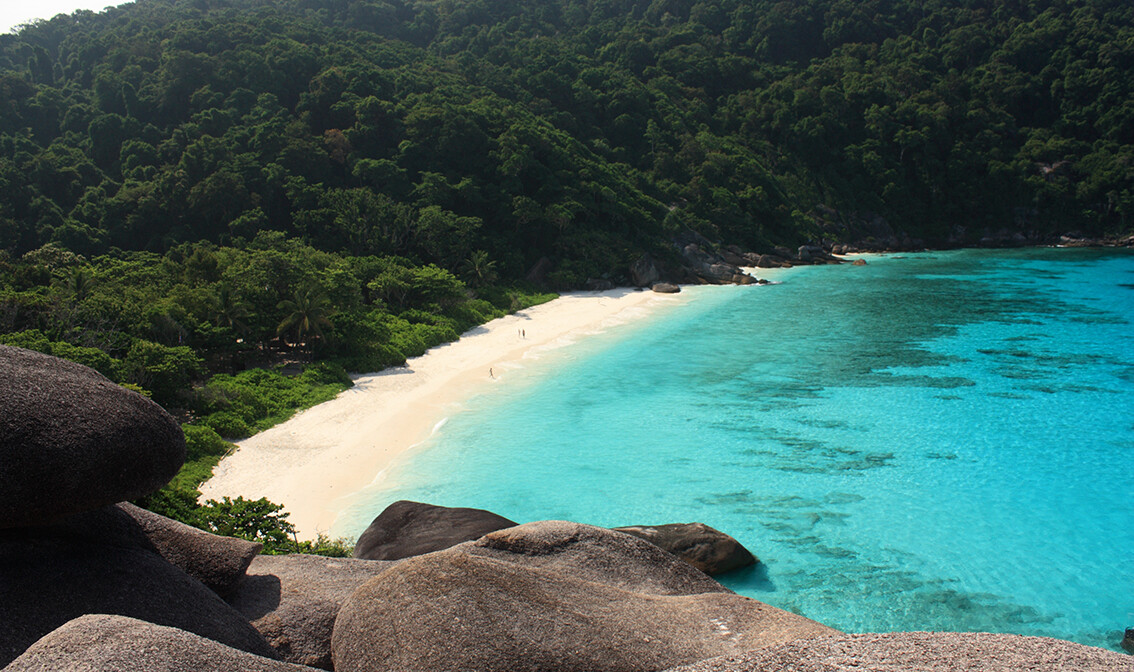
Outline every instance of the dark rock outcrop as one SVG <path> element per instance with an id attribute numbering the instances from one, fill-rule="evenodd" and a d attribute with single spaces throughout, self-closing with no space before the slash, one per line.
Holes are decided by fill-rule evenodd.
<path id="1" fill-rule="evenodd" d="M 1129 653 L 1134 654 L 1134 628 L 1126 628 L 1124 632 L 1124 636 L 1120 644 L 1123 649 Z"/>
<path id="2" fill-rule="evenodd" d="M 858 672 L 862 670 L 957 672 L 1018 672 L 1022 670 L 1046 670 L 1066 672 L 1115 672 L 1119 670 L 1134 670 L 1134 663 L 1124 654 L 1056 639 L 989 633 L 906 632 L 879 634 L 860 634 L 796 641 L 738 655 L 708 660 L 672 669 L 667 672 Z"/>
<path id="3" fill-rule="evenodd" d="M 652 291 L 659 293 L 678 293 L 681 291 L 679 286 L 675 284 L 663 282 L 659 282 L 652 285 Z"/>
<path id="4" fill-rule="evenodd" d="M 127 503 L 121 503 L 114 506 L 74 515 L 54 525 L 12 531 L 0 538 L 53 538 L 66 541 L 82 541 L 94 544 L 147 550 L 160 556 L 223 597 L 231 593 L 243 576 L 248 565 L 261 549 L 263 545 L 239 539 L 211 534 Z"/>
<path id="5" fill-rule="evenodd" d="M 653 544 L 631 536 L 603 528 L 564 521 L 541 521 L 501 530 L 455 548 L 467 553 L 530 567 L 536 567 L 565 574 L 577 579 L 604 584 L 635 592 L 662 595 L 687 595 L 730 591 L 703 573 Z"/>
<path id="6" fill-rule="evenodd" d="M 675 555 L 696 568 L 710 575 L 719 574 L 755 564 L 758 560 L 745 547 L 732 537 L 702 523 L 678 523 L 652 526 L 630 526 L 613 529 L 643 539 Z"/>
<path id="7" fill-rule="evenodd" d="M 525 279 L 529 282 L 539 284 L 543 283 L 553 267 L 552 262 L 546 257 L 541 257 L 536 263 L 528 272 Z"/>
<path id="8" fill-rule="evenodd" d="M 248 652 L 274 658 L 274 651 L 244 617 L 202 584 L 151 551 L 61 538 L 26 536 L 19 530 L 0 536 L 0 624 L 0 665 L 8 663 L 40 638 L 70 620 L 85 614 L 98 613 L 128 616 L 157 624 L 179 628 Z"/>
<path id="9" fill-rule="evenodd" d="M 646 594 L 578 578 L 571 573 L 470 554 L 459 547 L 402 561 L 359 589 L 341 609 L 332 637 L 337 672 L 400 671 L 561 672 L 644 672 L 800 638 L 835 634 L 830 628 L 730 592 L 689 595 Z"/>
<path id="10" fill-rule="evenodd" d="M 633 284 L 638 287 L 648 287 L 661 280 L 661 274 L 654 259 L 647 252 L 632 264 L 630 270 Z"/>
<path id="11" fill-rule="evenodd" d="M 236 672 L 311 672 L 308 668 L 250 654 L 175 628 L 162 626 L 127 617 L 100 614 L 83 616 L 72 620 L 46 635 L 5 668 L 3 672 Z"/>
<path id="12" fill-rule="evenodd" d="M 396 560 L 444 549 L 459 543 L 476 539 L 490 532 L 517 525 L 512 521 L 485 510 L 466 508 L 452 508 L 401 500 L 393 503 L 377 516 L 359 538 L 353 552 L 353 557 L 372 560 Z"/>
<path id="13" fill-rule="evenodd" d="M 245 616 L 285 661 L 325 669 L 332 670 L 331 638 L 334 622 L 342 605 L 356 589 L 388 568 L 392 563 L 379 561 L 302 555 L 259 556 L 252 563 L 247 576 L 229 600 L 230 604 Z"/>
<path id="14" fill-rule="evenodd" d="M 697 243 L 689 243 L 680 249 L 680 254 L 687 269 L 703 282 L 714 284 L 752 284 L 744 279 L 748 278 L 754 283 L 753 278 L 744 273 L 737 265 L 728 263 L 717 253 L 708 251 Z"/>
<path id="15" fill-rule="evenodd" d="M 159 489 L 178 471 L 185 458 L 184 438 L 177 422 L 157 404 L 106 379 L 90 368 L 20 348 L 0 346 L 0 447 L 0 529 L 50 523 L 68 515 L 139 497 Z"/>
<path id="16" fill-rule="evenodd" d="M 759 256 L 755 265 L 759 268 L 774 268 L 789 267 L 792 265 L 786 259 L 773 255 L 765 254 Z"/>

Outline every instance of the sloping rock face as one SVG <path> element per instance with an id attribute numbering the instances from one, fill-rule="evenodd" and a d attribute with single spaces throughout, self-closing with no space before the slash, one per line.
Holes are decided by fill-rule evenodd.
<path id="1" fill-rule="evenodd" d="M 128 516 L 138 525 L 159 554 L 169 562 L 201 582 L 222 597 L 231 594 L 244 576 L 247 568 L 262 549 L 262 544 L 235 538 L 211 534 L 128 503 L 121 503 L 115 507 Z"/>
<path id="2" fill-rule="evenodd" d="M 513 521 L 488 511 L 469 508 L 452 508 L 402 500 L 389 505 L 368 527 L 359 538 L 353 551 L 353 557 L 374 560 L 396 560 L 441 550 L 463 542 L 477 539 L 488 533 L 517 525 Z"/>
<path id="3" fill-rule="evenodd" d="M 632 586 L 665 586 L 664 574 L 675 566 L 696 571 L 657 548 L 625 535 L 602 530 L 589 541 L 575 535 L 588 526 L 559 524 L 558 534 L 547 526 L 534 535 L 512 534 L 521 527 L 497 532 L 477 542 L 402 561 L 361 587 L 342 607 L 333 634 L 335 669 L 339 672 L 477 670 L 481 672 L 575 672 L 643 672 L 801 638 L 836 634 L 833 629 L 727 591 L 669 595 L 636 590 Z M 640 556 L 622 562 L 616 547 L 597 554 L 594 539 L 617 538 L 650 548 L 665 559 L 652 569 Z M 585 569 L 588 578 L 605 578 L 602 582 L 580 577 L 575 569 Z M 563 551 L 581 543 L 582 554 Z M 576 540 L 555 540 L 565 532 Z"/>
<path id="4" fill-rule="evenodd" d="M 94 613 L 121 615 L 182 629 L 254 654 L 275 658 L 274 651 L 244 617 L 202 584 L 152 552 L 146 550 L 51 537 L 37 537 L 25 531 L 10 531 L 0 537 L 0 624 L 0 665 L 8 663 L 40 638 L 73 618 Z"/>
<path id="5" fill-rule="evenodd" d="M 379 561 L 324 557 L 297 554 L 278 556 L 261 556 L 253 560 L 247 576 L 229 600 L 230 604 L 247 617 L 284 661 L 332 670 L 331 639 L 334 623 L 342 605 L 356 589 L 388 568 L 392 563 Z"/>
<path id="6" fill-rule="evenodd" d="M 714 659 L 672 669 L 667 672 L 859 672 L 865 670 L 877 672 L 1019 672 L 1023 670 L 1037 670 L 1067 672 L 1111 672 L 1134 670 L 1134 660 L 1123 654 L 1055 639 L 1000 634 L 907 632 L 899 633 L 850 635 L 793 642 L 739 655 Z"/>
<path id="7" fill-rule="evenodd" d="M 476 541 L 455 548 L 466 553 L 556 572 L 581 580 L 599 583 L 635 592 L 662 595 L 688 595 L 706 593 L 732 593 L 727 588 L 655 545 L 633 537 L 603 528 L 563 521 L 540 521 L 488 534 Z"/>
<path id="8" fill-rule="evenodd" d="M 676 523 L 664 525 L 619 527 L 614 530 L 646 540 L 673 554 L 709 575 L 719 574 L 755 564 L 758 560 L 745 547 L 732 537 L 702 523 Z"/>
<path id="9" fill-rule="evenodd" d="M 222 597 L 229 594 L 243 577 L 249 564 L 262 548 L 262 544 L 211 534 L 127 503 L 71 516 L 53 525 L 26 529 L 22 533 L 10 532 L 8 538 L 24 537 L 52 538 L 143 550 L 157 554 Z"/>
<path id="10" fill-rule="evenodd" d="M 178 471 L 185 458 L 184 438 L 176 421 L 157 404 L 114 383 L 87 367 L 19 348 L 0 346 L 0 436 L 0 529 L 45 524 L 68 515 L 140 497 L 160 488 Z"/>
<path id="11" fill-rule="evenodd" d="M 7 672 L 81 671 L 90 672 L 311 672 L 308 668 L 256 656 L 180 630 L 121 616 L 103 615 L 87 615 L 73 620 L 46 635 L 3 670 Z"/>

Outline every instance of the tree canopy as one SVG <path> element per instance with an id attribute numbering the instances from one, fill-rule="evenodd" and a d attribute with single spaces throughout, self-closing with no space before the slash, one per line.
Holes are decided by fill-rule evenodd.
<path id="1" fill-rule="evenodd" d="M 851 236 L 853 221 L 877 218 L 931 244 L 992 228 L 1119 232 L 1131 229 L 1134 140 L 1134 9 L 1120 0 L 913 2 L 909 1 L 561 0 L 533 3 L 474 0 L 144 0 L 100 13 L 82 11 L 33 24 L 0 39 L 0 245 L 17 256 L 51 242 L 86 256 L 118 249 L 163 252 L 181 243 L 205 240 L 238 247 L 265 231 L 280 232 L 321 250 L 358 255 L 395 255 L 463 274 L 475 255 L 503 278 L 520 278 L 542 256 L 553 261 L 563 286 L 622 269 L 643 250 L 665 255 L 667 235 L 681 228 L 749 247 Z"/>

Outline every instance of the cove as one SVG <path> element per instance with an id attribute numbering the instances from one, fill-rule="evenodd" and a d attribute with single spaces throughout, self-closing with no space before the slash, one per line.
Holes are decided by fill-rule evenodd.
<path id="1" fill-rule="evenodd" d="M 849 632 L 916 630 L 986 631 L 1051 636 L 1113 649 L 1134 616 L 1134 258 L 1129 250 L 969 250 L 869 257 L 867 266 L 802 267 L 775 272 L 776 286 L 688 288 L 692 300 L 646 320 L 606 331 L 542 356 L 462 405 L 437 432 L 341 515 L 334 533 L 356 535 L 388 504 L 399 499 L 487 509 L 518 521 L 564 519 L 604 526 L 700 521 L 733 535 L 762 559 L 759 568 L 723 578 L 736 591 Z"/>

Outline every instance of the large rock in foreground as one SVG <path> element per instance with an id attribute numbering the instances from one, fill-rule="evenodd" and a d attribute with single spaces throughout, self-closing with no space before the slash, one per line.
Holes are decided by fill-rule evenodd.
<path id="1" fill-rule="evenodd" d="M 757 560 L 745 547 L 732 537 L 702 523 L 676 523 L 660 525 L 619 527 L 614 530 L 646 540 L 673 554 L 709 575 L 719 574 L 755 564 Z"/>
<path id="2" fill-rule="evenodd" d="M 624 566 L 619 552 L 571 555 L 570 550 L 579 540 L 554 543 L 547 533 L 528 543 L 512 533 L 526 526 L 489 534 L 480 541 L 401 561 L 356 591 L 341 608 L 332 639 L 336 672 L 437 672 L 467 670 L 482 672 L 644 672 L 801 638 L 833 635 L 836 631 L 809 620 L 726 591 L 685 594 L 658 594 L 620 586 L 664 586 L 664 573 L 678 566 L 709 581 L 708 577 L 657 548 L 626 535 L 603 530 L 606 535 L 649 548 L 666 560 L 653 568 L 633 557 Z M 508 559 L 492 556 L 491 537 L 512 536 L 507 550 L 494 549 Z M 582 579 L 572 567 L 584 567 L 587 577 Z M 604 582 L 587 579 L 603 578 L 603 565 L 610 570 Z M 652 575 L 633 580 L 633 573 Z"/>
<path id="3" fill-rule="evenodd" d="M 308 668 L 256 656 L 180 630 L 121 616 L 103 615 L 87 615 L 75 619 L 46 635 L 7 667 L 4 672 L 205 672 L 311 672 Z"/>
<path id="4" fill-rule="evenodd" d="M 878 672 L 1018 672 L 1026 670 L 1070 672 L 1113 672 L 1134 670 L 1134 659 L 1127 655 L 1056 639 L 1002 634 L 905 632 L 899 633 L 850 635 L 793 642 L 740 655 L 709 660 L 673 669 L 667 672 L 860 672 L 866 670 Z"/>
<path id="5" fill-rule="evenodd" d="M 631 536 L 603 528 L 564 521 L 540 521 L 494 532 L 476 541 L 460 545 L 455 550 L 529 567 L 545 569 L 578 579 L 607 585 L 634 592 L 662 595 L 689 595 L 705 593 L 731 593 L 727 588 L 656 545 Z"/>
<path id="6" fill-rule="evenodd" d="M 0 465 L 0 529 L 45 524 L 71 514 L 137 498 L 161 488 L 178 470 L 186 457 L 184 439 L 178 423 L 157 404 L 114 383 L 87 367 L 24 349 L 0 345 Z"/>
<path id="7" fill-rule="evenodd" d="M 284 661 L 332 670 L 331 639 L 334 622 L 342 605 L 356 589 L 388 568 L 392 563 L 368 560 L 324 557 L 296 554 L 277 556 L 260 556 L 253 560 L 247 576 L 229 600 L 230 604 L 243 614 L 275 649 Z"/>
<path id="8" fill-rule="evenodd" d="M 231 537 L 212 534 L 127 503 L 122 503 L 116 507 L 132 519 L 141 529 L 155 549 L 161 556 L 223 597 L 232 593 L 240 581 L 244 578 L 246 569 L 262 549 L 262 544 Z"/>
<path id="9" fill-rule="evenodd" d="M 74 618 L 93 613 L 121 615 L 182 629 L 254 654 L 275 658 L 276 654 L 245 618 L 202 584 L 148 550 L 48 537 L 25 537 L 22 531 L 10 532 L 0 536 L 0 635 L 0 666 L 8 663 L 40 638 Z"/>
<path id="10" fill-rule="evenodd" d="M 94 544 L 146 550 L 158 555 L 223 597 L 231 593 L 244 574 L 249 564 L 262 548 L 261 544 L 235 538 L 214 535 L 127 503 L 71 516 L 53 525 L 30 528 L 10 532 L 0 538 L 52 538 L 68 541 L 82 541 Z"/>
<path id="11" fill-rule="evenodd" d="M 463 542 L 477 539 L 488 533 L 517 525 L 513 521 L 485 510 L 466 508 L 452 508 L 402 500 L 389 505 L 368 527 L 359 538 L 353 552 L 354 557 L 373 560 L 396 560 L 441 550 Z"/>

